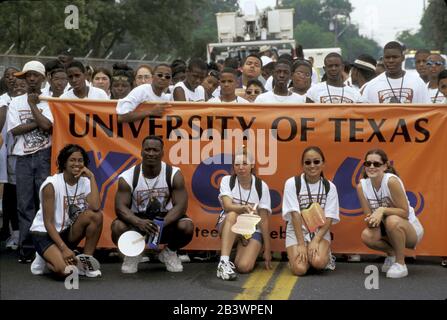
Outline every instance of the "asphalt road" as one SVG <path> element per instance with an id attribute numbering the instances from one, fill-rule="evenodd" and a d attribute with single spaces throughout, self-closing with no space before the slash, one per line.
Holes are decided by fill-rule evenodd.
<path id="1" fill-rule="evenodd" d="M 128 275 L 120 273 L 120 261 L 108 258 L 104 254 L 99 256 L 103 277 L 94 279 L 80 277 L 79 289 L 66 289 L 63 281 L 58 281 L 49 276 L 34 276 L 29 272 L 30 265 L 18 264 L 15 253 L 10 251 L 0 250 L 0 270 L 1 300 L 26 300 L 30 299 L 49 300 L 169 300 L 179 301 L 190 300 L 200 301 L 213 300 L 368 300 L 392 300 L 396 299 L 411 300 L 447 300 L 447 269 L 440 267 L 438 258 L 419 257 L 414 261 L 407 262 L 409 277 L 402 279 L 388 279 L 381 273 L 376 282 L 366 281 L 378 285 L 378 289 L 365 289 L 365 279 L 370 275 L 364 273 L 366 267 L 370 265 L 380 267 L 382 259 L 375 257 L 367 257 L 369 260 L 358 263 L 350 263 L 338 261 L 336 270 L 299 277 L 292 276 L 285 261 L 274 261 L 275 269 L 271 271 L 264 271 L 261 261 L 252 274 L 239 275 L 237 281 L 223 281 L 216 277 L 217 262 L 193 262 L 184 264 L 184 273 L 171 273 L 166 271 L 164 265 L 153 258 L 150 262 L 139 264 L 139 273 Z"/>

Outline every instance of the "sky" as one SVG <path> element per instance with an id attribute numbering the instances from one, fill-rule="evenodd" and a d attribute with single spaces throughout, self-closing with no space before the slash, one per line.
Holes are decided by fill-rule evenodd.
<path id="1" fill-rule="evenodd" d="M 408 30 L 417 31 L 420 27 L 420 21 L 423 11 L 424 0 L 349 0 L 354 9 L 351 15 L 351 22 L 359 26 L 360 34 L 375 40 L 382 46 L 388 42 L 396 39 L 396 34 L 401 31 Z M 271 6 L 275 6 L 277 0 L 255 0 L 259 9 Z M 241 5 L 249 0 L 238 0 Z M 428 0 L 424 1 L 428 4 Z"/>

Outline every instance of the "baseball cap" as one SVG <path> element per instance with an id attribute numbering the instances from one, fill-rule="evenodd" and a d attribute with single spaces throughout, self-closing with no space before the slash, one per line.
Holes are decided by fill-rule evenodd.
<path id="1" fill-rule="evenodd" d="M 274 61 L 269 57 L 265 56 L 261 56 L 262 65 L 265 66 L 271 62 Z"/>
<path id="2" fill-rule="evenodd" d="M 19 77 L 24 77 L 26 73 L 30 71 L 34 71 L 44 76 L 45 78 L 45 67 L 41 62 L 37 61 L 28 61 L 24 66 L 21 72 L 14 73 L 14 76 Z"/>
<path id="3" fill-rule="evenodd" d="M 367 54 L 362 54 L 356 59 L 352 65 L 353 66 L 357 68 L 371 71 L 375 71 L 377 63 L 376 59 L 375 59 L 371 56 Z"/>
<path id="4" fill-rule="evenodd" d="M 271 46 L 266 45 L 262 45 L 264 46 L 261 46 L 259 52 L 261 53 L 266 51 L 271 50 Z"/>

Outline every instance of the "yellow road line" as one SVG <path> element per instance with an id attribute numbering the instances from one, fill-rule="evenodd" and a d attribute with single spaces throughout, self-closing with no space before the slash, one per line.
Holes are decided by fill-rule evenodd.
<path id="1" fill-rule="evenodd" d="M 236 296 L 234 300 L 258 300 L 264 289 L 264 288 L 268 283 L 270 279 L 274 273 L 280 262 L 272 262 L 272 270 L 267 270 L 262 266 L 258 266 L 252 273 L 243 285 L 244 291 Z"/>
<path id="2" fill-rule="evenodd" d="M 288 300 L 289 297 L 299 277 L 294 276 L 286 264 L 283 268 L 280 274 L 275 282 L 275 284 L 271 292 L 267 296 L 267 300 Z"/>

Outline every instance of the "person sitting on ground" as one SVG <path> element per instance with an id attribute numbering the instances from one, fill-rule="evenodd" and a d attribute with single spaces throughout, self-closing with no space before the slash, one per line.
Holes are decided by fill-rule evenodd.
<path id="1" fill-rule="evenodd" d="M 206 76 L 208 68 L 207 64 L 202 60 L 197 58 L 190 61 L 186 70 L 186 80 L 182 82 L 178 82 L 174 87 L 173 92 L 173 101 L 179 101 L 198 102 L 205 101 L 205 90 L 201 85 Z"/>
<path id="2" fill-rule="evenodd" d="M 408 276 L 408 270 L 405 264 L 405 248 L 414 249 L 423 237 L 424 230 L 408 200 L 403 183 L 388 158 L 387 154 L 382 149 L 372 149 L 367 152 L 365 157 L 363 177 L 357 187 L 357 194 L 364 213 L 367 226 L 363 231 L 361 237 L 364 244 L 370 248 L 386 253 L 385 261 L 381 269 L 388 278 L 400 278 Z"/>
<path id="3" fill-rule="evenodd" d="M 237 96 L 235 92 L 237 85 L 237 75 L 236 71 L 230 68 L 226 68 L 221 72 L 219 81 L 220 89 L 220 96 L 212 98 L 207 102 L 221 103 L 219 102 L 230 103 L 250 103 L 242 97 Z"/>
<path id="4" fill-rule="evenodd" d="M 66 70 L 68 79 L 71 89 L 66 92 L 59 97 L 65 99 L 91 99 L 110 100 L 107 94 L 104 90 L 87 85 L 86 78 L 86 70 L 84 66 L 80 61 L 75 60 L 68 64 Z"/>
<path id="5" fill-rule="evenodd" d="M 177 250 L 185 246 L 192 240 L 194 227 L 192 220 L 186 215 L 188 204 L 188 197 L 183 176 L 179 168 L 169 165 L 162 161 L 164 150 L 164 142 L 157 136 L 149 136 L 143 139 L 141 153 L 142 163 L 130 168 L 119 176 L 118 189 L 115 198 L 115 209 L 117 217 L 111 225 L 113 243 L 117 244 L 120 236 L 127 231 L 133 230 L 146 235 L 153 235 L 159 232 L 154 222 L 155 218 L 164 220 L 159 244 L 167 244 L 159 256 L 160 261 L 164 263 L 168 272 L 183 272 L 183 265 L 177 254 Z M 121 269 L 122 273 L 137 273 L 138 265 L 142 258 L 142 253 L 138 256 L 134 257 L 125 256 Z"/>
<path id="6" fill-rule="evenodd" d="M 144 118 L 152 116 L 162 116 L 165 109 L 164 103 L 170 100 L 169 96 L 165 92 L 168 87 L 172 77 L 170 65 L 165 64 L 159 64 L 154 69 L 154 76 L 151 84 L 143 84 L 135 88 L 125 97 L 119 100 L 116 107 L 116 111 L 118 115 L 118 123 L 127 122 L 132 122 L 144 119 Z M 150 109 L 136 110 L 139 105 L 144 102 L 152 102 L 161 102 Z"/>
<path id="7" fill-rule="evenodd" d="M 323 170 L 326 162 L 324 155 L 320 148 L 315 146 L 310 146 L 303 151 L 301 161 L 304 171 L 301 175 L 289 178 L 285 184 L 282 211 L 283 219 L 287 221 L 286 228 L 286 248 L 289 261 L 289 265 L 294 275 L 301 276 L 306 274 L 310 267 L 320 270 L 326 269 L 331 270 L 335 270 L 335 260 L 331 253 L 330 247 L 331 239 L 330 226 L 339 222 L 339 206 L 337 189 L 335 185 L 324 177 Z M 323 210 L 325 218 L 325 223 L 314 231 L 316 232 L 310 232 L 302 215 L 303 210 L 307 209 L 312 203 L 318 203 Z"/>
<path id="8" fill-rule="evenodd" d="M 90 277 L 101 277 L 101 270 L 91 270 L 87 260 L 90 260 L 94 253 L 101 234 L 103 222 L 103 215 L 100 210 L 101 204 L 99 192 L 94 174 L 88 169 L 89 159 L 85 150 L 78 145 L 69 144 L 59 151 L 57 159 L 58 173 L 47 178 L 42 185 L 39 193 L 40 203 L 40 208 L 33 221 L 30 231 L 36 251 L 36 257 L 31 265 L 31 271 L 35 276 L 45 273 L 47 267 L 59 277 L 65 277 L 70 273 L 66 266 L 79 266 L 78 274 Z M 84 250 L 85 258 L 79 262 L 73 250 L 85 238 Z"/>
<path id="9" fill-rule="evenodd" d="M 256 260 L 263 246 L 264 248 L 265 269 L 271 269 L 271 250 L 269 230 L 269 220 L 271 212 L 271 205 L 269 189 L 266 183 L 254 175 L 254 160 L 244 147 L 243 150 L 235 155 L 233 167 L 234 173 L 223 177 L 220 184 L 220 190 L 219 199 L 222 205 L 223 210 L 219 218 L 218 224 L 221 238 L 221 255 L 217 270 L 217 277 L 226 280 L 235 280 L 237 276 L 235 269 L 240 273 L 248 273 L 252 271 L 255 266 Z M 258 205 L 254 213 L 260 216 L 261 220 L 258 224 L 254 233 L 247 238 L 242 235 L 238 235 L 231 230 L 237 221 L 239 215 L 243 214 L 252 213 L 255 204 Z M 234 265 L 230 260 L 231 249 L 237 239 L 237 252 Z"/>

